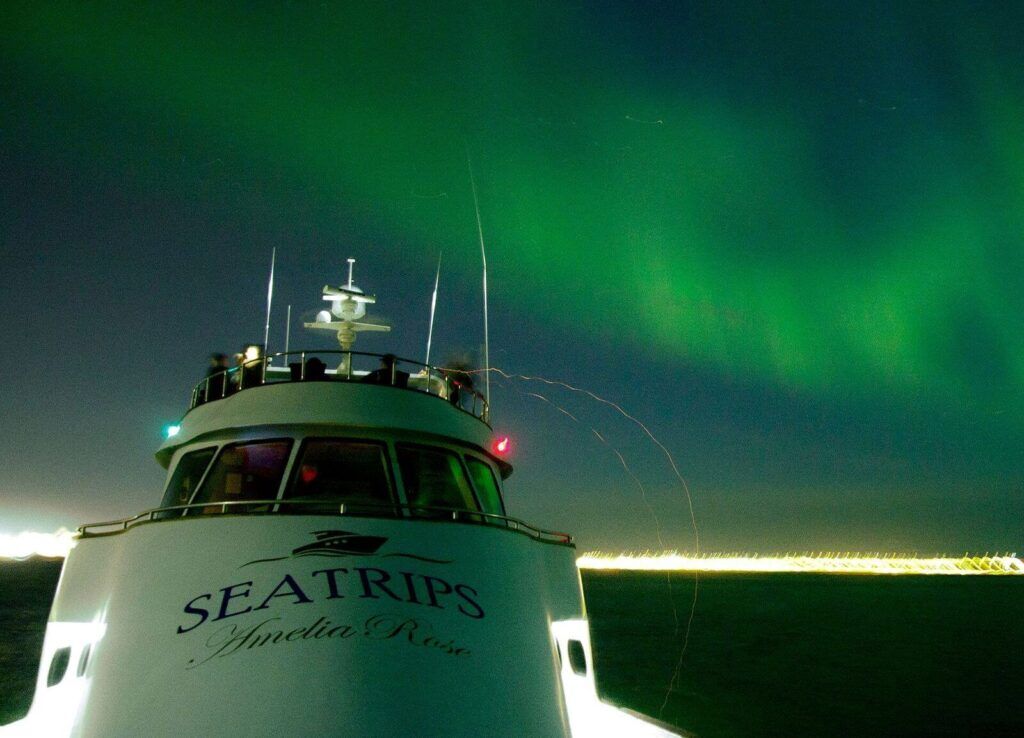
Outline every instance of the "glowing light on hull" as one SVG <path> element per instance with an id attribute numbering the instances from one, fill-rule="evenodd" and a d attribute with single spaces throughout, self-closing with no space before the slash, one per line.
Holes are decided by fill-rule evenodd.
<path id="1" fill-rule="evenodd" d="M 61 528 L 53 533 L 47 533 L 24 531 L 14 534 L 0 534 L 0 559 L 22 559 L 34 556 L 57 557 L 65 557 L 76 542 L 71 531 Z"/>
<path id="2" fill-rule="evenodd" d="M 595 552 L 584 554 L 577 559 L 579 569 L 649 571 L 778 573 L 790 572 L 847 574 L 903 575 L 907 574 L 926 575 L 1024 575 L 1024 562 L 1014 554 L 953 557 L 939 556 L 928 558 L 911 557 L 893 554 L 817 553 L 797 555 L 765 556 L 734 554 L 715 554 L 692 556 L 675 552 L 634 554 L 630 553 L 618 555 Z"/>

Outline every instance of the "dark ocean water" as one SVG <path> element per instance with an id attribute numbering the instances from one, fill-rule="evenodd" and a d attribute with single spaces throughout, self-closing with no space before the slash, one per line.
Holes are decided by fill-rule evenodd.
<path id="1" fill-rule="evenodd" d="M 1021 696 L 1024 661 L 1024 577 L 889 577 L 792 574 L 703 576 L 688 647 L 670 693 L 693 593 L 692 575 L 671 575 L 671 591 L 665 574 L 585 572 L 583 578 L 591 622 L 599 689 L 606 699 L 663 719 L 700 736 L 1024 736 L 1024 700 Z M 0 724 L 22 717 L 30 704 L 46 618 L 61 562 L 0 563 Z"/>

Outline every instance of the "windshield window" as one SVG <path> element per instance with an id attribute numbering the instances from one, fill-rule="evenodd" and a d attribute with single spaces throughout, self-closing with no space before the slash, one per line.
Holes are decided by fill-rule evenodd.
<path id="1" fill-rule="evenodd" d="M 458 455 L 441 449 L 416 446 L 399 446 L 397 451 L 400 469 L 409 505 L 416 507 L 435 507 L 478 510 L 467 476 Z"/>
<path id="2" fill-rule="evenodd" d="M 340 503 L 355 507 L 364 505 L 371 511 L 379 511 L 381 506 L 394 502 L 389 477 L 386 451 L 381 443 L 332 439 L 314 439 L 306 441 L 296 466 L 291 485 L 284 498 L 291 500 L 321 500 L 332 503 L 329 507 L 335 511 Z M 318 506 L 293 506 L 294 512 L 302 513 Z"/>
<path id="3" fill-rule="evenodd" d="M 216 447 L 210 447 L 184 454 L 179 460 L 161 502 L 161 507 L 167 507 L 187 504 L 196 490 L 206 470 L 216 451 Z M 179 516 L 180 512 L 161 513 L 159 517 Z"/>
<path id="4" fill-rule="evenodd" d="M 215 502 L 275 499 L 288 457 L 291 444 L 291 440 L 275 440 L 277 441 L 235 444 L 224 447 L 214 463 L 194 502 Z"/>
<path id="5" fill-rule="evenodd" d="M 472 481 L 484 512 L 500 515 L 504 514 L 500 491 L 491 467 L 479 459 L 467 456 L 466 461 Z"/>

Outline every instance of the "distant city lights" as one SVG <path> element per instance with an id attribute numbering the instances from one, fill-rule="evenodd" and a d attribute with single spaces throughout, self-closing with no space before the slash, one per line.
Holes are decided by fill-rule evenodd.
<path id="1" fill-rule="evenodd" d="M 577 566 L 581 569 L 627 571 L 648 571 L 770 573 L 798 572 L 811 573 L 893 575 L 908 574 L 937 575 L 1024 575 L 1024 562 L 1014 554 L 952 557 L 940 556 L 928 558 L 909 557 L 898 554 L 863 554 L 827 552 L 778 556 L 765 556 L 734 554 L 711 554 L 692 556 L 675 552 L 632 554 L 610 554 L 595 552 L 581 555 L 577 560 Z"/>
<path id="2" fill-rule="evenodd" d="M 24 531 L 14 534 L 0 534 L 0 559 L 24 559 L 33 556 L 56 557 L 65 557 L 76 542 L 73 537 L 73 533 L 63 527 L 54 533 L 47 533 Z"/>
<path id="3" fill-rule="evenodd" d="M 577 567 L 584 570 L 731 573 L 812 573 L 882 575 L 1024 575 L 1024 561 L 1014 553 L 959 557 L 937 556 L 928 558 L 914 557 L 897 554 L 863 554 L 828 552 L 766 556 L 743 554 L 707 554 L 697 557 L 675 552 L 614 554 L 599 552 L 589 552 L 577 557 Z M 76 543 L 73 533 L 63 527 L 53 533 L 25 531 L 14 534 L 0 534 L 0 559 L 24 559 L 32 556 L 65 557 Z"/>

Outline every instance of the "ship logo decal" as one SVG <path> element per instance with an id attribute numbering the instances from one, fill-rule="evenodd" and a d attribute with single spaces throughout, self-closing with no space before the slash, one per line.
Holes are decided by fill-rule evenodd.
<path id="1" fill-rule="evenodd" d="M 437 559 L 409 553 L 392 552 L 388 553 L 378 553 L 379 549 L 388 541 L 388 537 L 366 535 L 340 530 L 324 530 L 311 532 L 317 541 L 294 548 L 289 556 L 285 556 L 253 560 L 241 565 L 240 568 L 255 564 L 308 556 L 342 557 L 347 556 L 374 556 L 408 558 L 429 563 L 445 564 L 452 563 L 452 560 Z"/>

